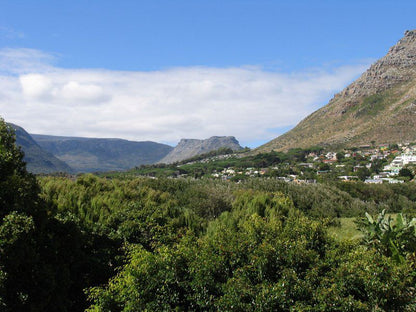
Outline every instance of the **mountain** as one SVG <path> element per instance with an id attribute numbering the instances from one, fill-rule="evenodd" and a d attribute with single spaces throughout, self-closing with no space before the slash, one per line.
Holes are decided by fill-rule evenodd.
<path id="1" fill-rule="evenodd" d="M 77 172 L 119 171 L 129 169 L 142 164 L 149 164 L 157 162 L 168 154 L 173 148 L 168 145 L 148 141 L 144 142 L 138 142 L 119 139 L 85 138 L 55 136 L 32 134 L 33 138 L 41 147 L 69 165 Z"/>
<path id="2" fill-rule="evenodd" d="M 25 131 L 22 127 L 12 124 L 8 124 L 15 130 L 16 138 L 16 145 L 20 146 L 25 154 L 24 159 L 28 171 L 34 173 L 44 173 L 65 172 L 69 173 L 73 171 L 65 162 L 57 158 L 52 154 L 46 151 L 39 146 L 34 140 L 29 133 Z"/>
<path id="3" fill-rule="evenodd" d="M 280 151 L 298 147 L 303 148 L 317 145 L 331 147 L 347 147 L 371 144 L 408 142 L 416 141 L 416 30 L 406 31 L 404 37 L 394 46 L 388 52 L 385 56 L 377 61 L 360 77 L 339 93 L 334 96 L 327 105 L 316 111 L 300 122 L 295 128 L 258 148 L 256 152 L 262 152 L 274 150 Z"/>
<path id="4" fill-rule="evenodd" d="M 168 164 L 184 160 L 200 154 L 202 154 L 225 147 L 237 151 L 242 149 L 235 137 L 231 136 L 214 136 L 206 140 L 190 139 L 181 139 L 177 146 L 172 150 L 169 154 L 159 161 L 159 163 L 164 163 Z"/>

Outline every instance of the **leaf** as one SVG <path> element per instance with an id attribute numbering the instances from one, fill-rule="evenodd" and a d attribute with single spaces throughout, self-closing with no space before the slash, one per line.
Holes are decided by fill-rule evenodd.
<path id="1" fill-rule="evenodd" d="M 399 213 L 396 218 L 396 229 L 398 230 L 402 230 L 405 226 L 406 228 L 406 221 L 402 214 L 403 213 Z"/>
<path id="2" fill-rule="evenodd" d="M 374 224 L 374 221 L 371 215 L 366 212 L 365 213 L 365 214 L 370 224 Z"/>
<path id="3" fill-rule="evenodd" d="M 390 239 L 389 240 L 389 244 L 391 249 L 392 255 L 392 259 L 397 263 L 401 264 L 404 263 L 405 258 L 402 256 L 399 250 L 394 242 Z"/>

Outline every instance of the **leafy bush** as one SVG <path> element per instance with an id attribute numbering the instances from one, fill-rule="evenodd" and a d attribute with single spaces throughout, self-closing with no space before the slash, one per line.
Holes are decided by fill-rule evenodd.
<path id="1" fill-rule="evenodd" d="M 373 217 L 366 212 L 366 217 L 358 222 L 361 230 L 365 235 L 364 240 L 366 244 L 373 247 L 385 255 L 393 258 L 398 263 L 404 263 L 407 255 L 416 255 L 416 217 L 409 221 L 406 216 L 401 213 L 397 214 L 396 218 L 394 219 L 383 210 L 378 216 L 377 219 L 373 219 Z"/>
<path id="2" fill-rule="evenodd" d="M 198 238 L 191 232 L 186 233 L 178 243 L 170 247 L 162 246 L 151 252 L 136 245 L 128 247 L 129 253 L 128 261 L 117 276 L 111 279 L 107 286 L 89 289 L 89 297 L 93 304 L 88 311 L 136 311 L 140 310 L 159 311 L 291 311 L 295 310 L 324 311 L 403 311 L 414 303 L 411 287 L 415 280 L 409 267 L 397 264 L 387 257 L 371 250 L 367 250 L 352 243 L 337 244 L 328 237 L 322 223 L 310 220 L 292 207 L 290 200 L 283 195 L 257 192 L 249 194 L 242 192 L 237 194 L 231 211 L 224 212 L 220 217 L 210 223 L 206 234 Z"/>

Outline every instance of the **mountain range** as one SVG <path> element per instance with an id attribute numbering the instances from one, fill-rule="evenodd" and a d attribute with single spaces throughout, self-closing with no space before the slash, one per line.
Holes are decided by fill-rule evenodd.
<path id="1" fill-rule="evenodd" d="M 391 48 L 385 56 L 377 61 L 364 73 L 359 78 L 333 97 L 328 104 L 305 118 L 296 127 L 266 144 L 259 147 L 255 152 L 265 152 L 273 150 L 284 151 L 293 148 L 305 148 L 313 146 L 318 146 L 336 148 L 350 147 L 373 144 L 408 142 L 416 142 L 416 30 L 406 31 L 404 37 L 395 45 Z"/>
<path id="2" fill-rule="evenodd" d="M 60 172 L 73 173 L 88 172 L 121 171 L 145 164 L 162 163 L 169 163 L 184 160 L 188 158 L 222 148 L 230 148 L 236 151 L 242 149 L 235 137 L 212 137 L 206 140 L 182 139 L 175 148 L 165 144 L 147 141 L 143 142 L 129 141 L 121 139 L 88 138 L 30 134 L 21 127 L 13 124 L 9 124 L 15 130 L 16 138 L 16 144 L 20 146 L 25 154 L 24 159 L 30 172 L 35 173 L 49 173 Z"/>
<path id="3" fill-rule="evenodd" d="M 126 170 L 144 164 L 151 164 L 157 162 L 169 153 L 173 148 L 169 145 L 148 141 L 140 142 L 116 139 L 68 137 L 32 134 L 33 138 L 39 146 L 67 164 L 76 172 L 116 171 Z"/>

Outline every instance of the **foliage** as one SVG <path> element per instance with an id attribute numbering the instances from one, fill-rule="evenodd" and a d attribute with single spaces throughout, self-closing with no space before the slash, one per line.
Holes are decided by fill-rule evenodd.
<path id="1" fill-rule="evenodd" d="M 395 220 L 383 210 L 376 219 L 367 213 L 366 214 L 366 218 L 359 222 L 360 228 L 365 234 L 364 239 L 367 245 L 373 246 L 375 248 L 385 255 L 393 258 L 398 263 L 404 263 L 406 256 L 410 254 L 416 254 L 416 217 L 409 221 L 408 221 L 406 216 L 401 213 L 397 214 Z"/>
<path id="2" fill-rule="evenodd" d="M 402 168 L 399 172 L 399 176 L 404 177 L 411 179 L 414 177 L 413 171 L 408 168 Z"/>
<path id="3" fill-rule="evenodd" d="M 370 172 L 368 168 L 364 167 L 362 167 L 357 170 L 356 174 L 361 181 L 363 181 L 370 176 Z"/>
<path id="4" fill-rule="evenodd" d="M 52 211 L 46 209 L 46 205 L 38 194 L 40 189 L 34 176 L 27 172 L 23 160 L 23 153 L 14 144 L 15 137 L 12 130 L 0 119 L 0 254 L 0 302 L 2 311 L 73 311 L 85 309 L 85 300 L 82 289 L 96 284 L 105 282 L 113 272 L 109 269 L 108 259 L 103 252 L 103 243 L 93 235 L 86 235 L 70 220 L 66 219 L 59 220 L 50 215 Z M 112 245 L 111 249 L 116 250 Z"/>
<path id="5" fill-rule="evenodd" d="M 4 217 L 9 213 L 13 211 L 16 211 L 24 213 L 34 209 L 36 209 L 36 200 L 39 189 L 35 181 L 35 177 L 26 171 L 25 163 L 23 161 L 23 154 L 21 150 L 15 146 L 15 136 L 12 128 L 6 125 L 2 119 L 0 119 L 0 208 L 0 219 Z"/>
<path id="6" fill-rule="evenodd" d="M 405 212 L 409 214 L 416 214 L 416 183 L 390 184 L 376 184 L 354 183 L 337 183 L 335 187 L 347 193 L 353 197 L 369 203 L 373 203 L 379 207 L 379 212 L 386 208 L 389 213 L 398 212 Z M 374 209 L 373 211 L 369 211 L 369 213 L 375 213 Z"/>
<path id="7" fill-rule="evenodd" d="M 322 184 L 300 184 L 286 183 L 281 181 L 269 180 L 249 180 L 242 184 L 242 188 L 255 189 L 271 192 L 280 191 L 289 197 L 293 202 L 295 207 L 308 215 L 316 218 L 323 217 L 344 217 L 359 216 L 364 210 L 375 212 L 377 208 L 371 203 L 367 203 L 361 200 L 354 198 L 349 194 L 332 185 Z"/>
<path id="8" fill-rule="evenodd" d="M 255 192 L 250 195 L 245 193 L 237 194 L 232 211 L 223 213 L 220 217 L 210 223 L 206 234 L 197 239 L 192 232 L 186 233 L 179 242 L 170 248 L 162 246 L 151 252 L 136 245 L 128 247 L 129 253 L 128 261 L 119 274 L 112 279 L 107 286 L 91 288 L 88 294 L 93 303 L 88 311 L 136 311 L 141 310 L 156 311 L 290 311 L 294 310 L 325 311 L 366 311 L 374 309 L 381 311 L 400 311 L 413 302 L 413 298 L 409 288 L 414 281 L 408 267 L 398 265 L 383 255 L 362 249 L 351 243 L 338 245 L 329 238 L 321 222 L 312 221 L 293 209 L 289 199 L 283 195 Z M 252 208 L 241 209 L 247 205 Z"/>

